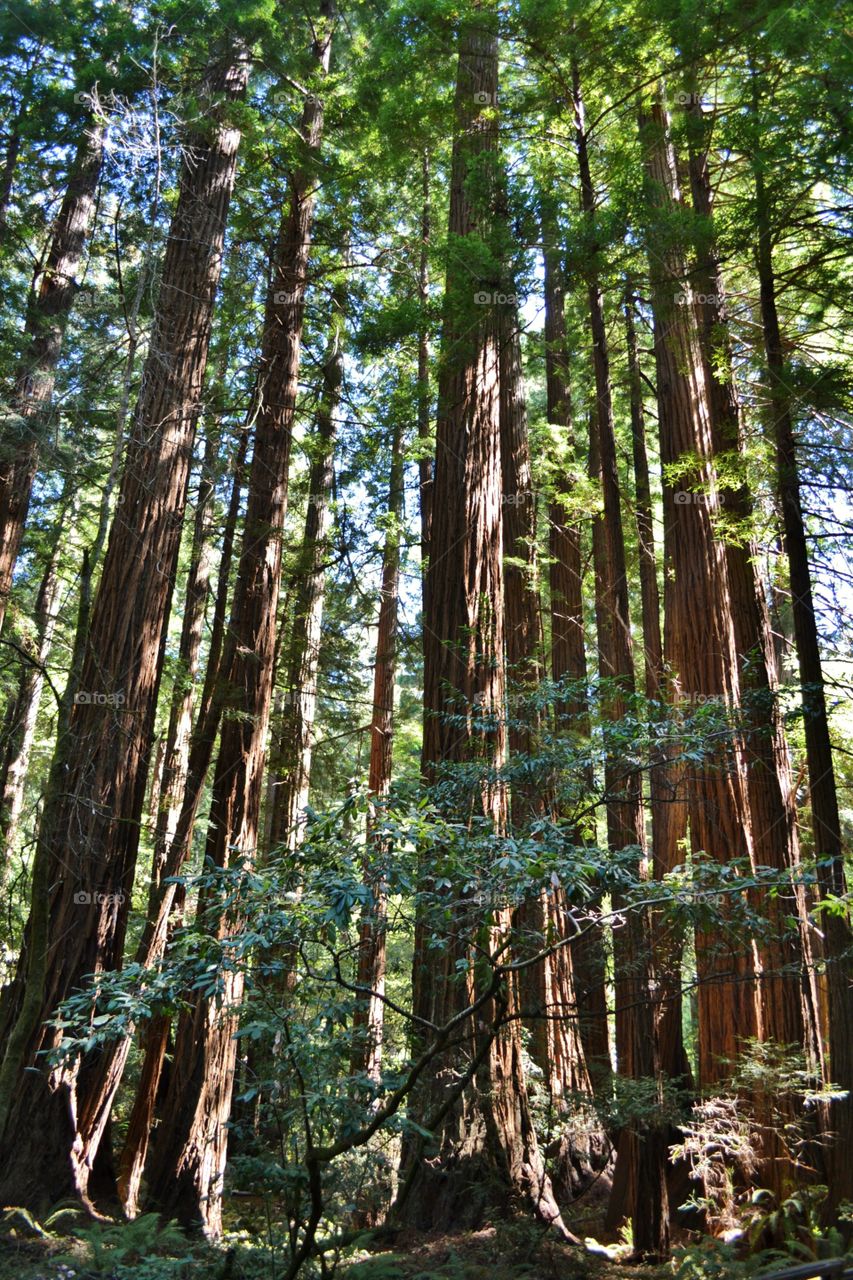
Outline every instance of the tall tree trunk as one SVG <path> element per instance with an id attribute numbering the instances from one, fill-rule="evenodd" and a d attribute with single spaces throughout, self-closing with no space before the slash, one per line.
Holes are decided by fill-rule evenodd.
<path id="1" fill-rule="evenodd" d="M 387 509 L 389 521 L 384 544 L 374 675 L 368 786 L 370 794 L 381 802 L 390 790 L 393 760 L 394 701 L 397 660 L 397 634 L 401 541 L 404 512 L 404 467 L 402 418 L 396 417 L 391 442 L 391 461 Z M 358 986 L 370 994 L 363 995 L 356 1007 L 353 1020 L 354 1033 L 352 1070 L 364 1072 L 370 1079 L 378 1082 L 381 1075 L 386 960 L 384 863 L 386 844 L 368 822 L 365 880 L 372 897 L 363 913 L 360 930 L 357 976 Z"/>
<path id="2" fill-rule="evenodd" d="M 776 482 L 782 512 L 784 544 L 789 566 L 791 605 L 802 698 L 811 812 L 820 895 L 830 901 L 843 899 L 848 890 L 818 630 L 800 485 L 794 412 L 788 384 L 776 296 L 776 282 L 773 261 L 773 227 L 761 163 L 756 161 L 753 168 L 758 229 L 757 261 L 772 427 L 776 453 Z M 822 915 L 828 998 L 829 1053 L 828 1074 L 832 1082 L 847 1093 L 831 1102 L 829 1127 L 833 1135 L 827 1154 L 827 1179 L 832 1207 L 853 1196 L 853 1163 L 849 1157 L 853 1142 L 853 936 L 848 917 L 830 910 Z"/>
<path id="3" fill-rule="evenodd" d="M 228 589 L 249 433 L 245 429 L 240 434 L 232 467 L 233 481 L 224 527 L 205 676 L 183 773 L 183 788 L 159 834 L 166 846 L 155 840 L 147 919 L 135 961 L 147 968 L 157 963 L 168 944 L 170 933 L 183 908 L 183 888 L 170 879 L 180 873 L 191 847 L 195 819 L 220 717 L 211 704 L 221 675 L 223 640 L 227 618 Z M 167 1015 L 156 1015 L 146 1027 L 143 1038 L 143 1064 L 118 1164 L 118 1190 L 127 1216 L 135 1217 L 139 1208 L 139 1194 L 172 1020 Z M 114 1089 L 118 1087 L 129 1045 L 129 1039 L 115 1050 L 125 1055 L 120 1063 L 103 1065 L 101 1076 L 104 1081 L 110 1080 Z"/>
<path id="4" fill-rule="evenodd" d="M 596 560 L 596 607 L 601 675 L 607 680 L 602 704 L 605 717 L 617 724 L 627 715 L 636 687 L 623 524 L 615 436 L 607 334 L 600 281 L 594 264 L 587 287 L 595 382 L 595 411 L 591 418 L 590 472 L 602 486 L 602 512 L 594 526 L 594 553 Z M 625 929 L 614 930 L 616 1057 L 619 1071 L 638 1079 L 660 1080 L 649 921 L 645 914 L 630 909 Z M 630 1204 L 635 1249 L 640 1256 L 663 1259 L 667 1255 L 669 1242 L 665 1131 L 654 1120 L 642 1136 L 631 1126 L 622 1133 L 611 1212 Z M 605 762 L 608 844 L 613 852 L 634 848 L 640 853 L 635 871 L 645 875 L 645 827 L 641 776 L 609 753 Z M 593 226 L 596 210 L 578 65 L 573 61 L 572 70 L 576 147 L 579 167 L 582 211 Z M 613 894 L 614 906 L 622 905 L 619 895 Z"/>
<path id="5" fill-rule="evenodd" d="M 506 753 L 503 650 L 503 599 L 499 380 L 499 322 L 494 307 L 472 292 L 470 274 L 448 267 L 429 566 L 425 588 L 424 771 L 431 781 L 448 766 L 480 760 L 487 771 L 504 763 Z M 563 1226 L 538 1150 L 522 1071 L 518 1022 L 513 1020 L 496 1031 L 472 1026 L 450 1062 L 446 1054 L 437 1059 L 412 1105 L 422 1124 L 433 1123 L 436 1154 L 428 1163 L 412 1151 L 399 1210 L 421 1225 L 435 1227 L 474 1222 L 520 1193 L 544 1219 Z M 449 228 L 460 254 L 466 241 L 477 251 L 487 242 L 497 193 L 497 44 L 491 12 L 484 10 L 459 35 Z M 506 934 L 507 920 L 476 921 L 471 910 L 457 909 L 453 940 L 438 951 L 426 949 L 415 961 L 415 1006 L 427 1008 L 436 1026 L 468 1006 L 470 982 L 456 965 L 466 961 L 472 936 Z M 503 787 L 492 783 L 469 798 L 472 805 L 482 804 L 499 830 L 506 820 Z M 513 998 L 508 988 L 480 1016 L 499 1026 Z M 445 1072 L 450 1068 L 463 1085 L 448 1098 Z M 470 188 L 472 166 L 478 175 L 476 196 Z"/>
<path id="6" fill-rule="evenodd" d="M 517 314 L 512 310 L 502 317 L 500 359 L 500 404 L 506 661 L 510 683 L 509 757 L 536 755 L 539 726 L 537 712 L 529 705 L 531 694 L 535 695 L 541 678 L 543 643 L 538 584 L 536 498 L 533 486 Z M 520 1010 L 531 1031 L 531 1052 L 544 1072 L 550 1095 L 557 1100 L 566 1092 L 591 1091 L 577 1017 L 572 951 L 564 946 L 540 962 L 521 971 L 519 982 Z M 564 887 L 551 885 L 519 911 L 518 926 L 531 933 L 530 945 L 537 949 L 546 947 L 548 938 L 565 936 L 569 910 Z M 541 786 L 525 787 L 523 783 L 513 784 L 512 817 L 522 825 L 547 808 Z"/>
<path id="7" fill-rule="evenodd" d="M 294 572 L 295 594 L 292 625 L 280 659 L 286 680 L 277 741 L 271 753 L 272 796 L 269 829 L 269 848 L 295 851 L 303 841 L 306 820 L 305 813 L 309 798 L 323 614 L 326 585 L 326 562 L 331 521 L 330 507 L 334 470 L 334 448 L 343 375 L 342 313 L 333 317 L 332 333 L 323 370 L 323 388 L 318 412 L 309 483 L 309 496 L 302 546 Z"/>
<path id="8" fill-rule="evenodd" d="M 419 298 L 421 313 L 418 341 L 418 373 L 417 418 L 419 482 L 421 526 L 421 555 L 424 566 L 428 560 L 432 505 L 433 459 L 430 447 L 430 358 L 428 317 L 427 310 L 429 299 L 429 248 L 431 232 L 430 178 L 429 153 L 424 151 L 422 163 L 422 196 L 421 241 L 419 268 Z"/>
<path id="9" fill-rule="evenodd" d="M 211 535 L 211 507 L 214 494 L 214 473 L 219 443 L 219 431 L 210 432 L 199 477 L 199 491 L 194 519 L 177 668 L 166 736 L 164 762 L 154 834 L 154 847 L 145 926 L 134 960 L 146 968 L 158 963 L 164 949 L 175 896 L 183 897 L 179 886 L 165 884 L 165 879 L 179 874 L 183 863 L 176 860 L 173 844 L 186 784 L 193 709 L 206 607 L 210 587 Z M 129 1027 L 123 1037 L 103 1047 L 84 1094 L 79 1097 L 77 1117 L 79 1160 L 92 1169 L 124 1071 L 133 1031 Z M 153 1038 L 150 1034 L 145 1043 L 150 1044 Z"/>
<path id="10" fill-rule="evenodd" d="M 36 1053 L 55 1044 L 57 1032 L 43 1026 L 62 1000 L 94 972 L 115 969 L 121 962 L 166 630 L 178 555 L 188 476 L 240 135 L 227 119 L 230 106 L 244 94 L 248 77 L 248 56 L 238 47 L 211 69 L 204 91 L 211 99 L 214 125 L 189 145 L 166 252 L 154 325 L 122 481 L 120 516 L 113 523 L 73 709 L 64 739 L 58 743 L 35 860 L 32 909 L 18 976 L 10 994 L 15 1020 L 0 1073 L 0 1197 L 33 1206 L 71 1194 L 86 1195 L 89 1166 L 79 1160 L 75 1117 L 98 1056 L 50 1073 L 30 1070 Z"/>
<path id="11" fill-rule="evenodd" d="M 737 525 L 725 544 L 733 627 L 743 701 L 743 740 L 755 863 L 780 873 L 779 894 L 763 893 L 755 907 L 766 916 L 768 927 L 759 941 L 760 1003 L 760 1035 L 781 1044 L 803 1043 L 813 1054 L 817 1047 L 817 995 L 811 958 L 810 926 L 804 886 L 791 883 L 792 875 L 801 879 L 799 837 L 788 750 L 777 693 L 778 684 L 767 602 L 757 567 L 759 548 L 740 531 L 750 525 L 754 508 L 745 482 L 726 490 L 727 521 Z M 699 328 L 715 453 L 741 459 L 744 447 L 739 401 L 734 376 L 723 277 L 712 234 L 713 202 L 706 147 L 706 126 L 698 98 L 692 94 L 688 117 L 690 145 L 689 170 L 693 207 L 706 226 L 698 247 L 696 274 Z M 773 1164 L 784 1179 L 784 1161 Z M 791 930 L 791 920 L 799 920 L 799 930 Z"/>
<path id="12" fill-rule="evenodd" d="M 309 90 L 305 98 L 300 130 L 306 146 L 303 163 L 291 174 L 283 217 L 271 267 L 255 410 L 256 430 L 242 548 L 230 628 L 235 643 L 226 676 L 229 714 L 223 716 L 205 855 L 215 867 L 228 868 L 238 859 L 250 864 L 256 853 L 266 738 L 274 676 L 276 619 L 280 585 L 281 548 L 286 506 L 293 420 L 298 390 L 299 362 L 316 185 L 316 167 L 323 126 L 323 101 Z M 237 970 L 223 974 L 224 992 L 218 1003 L 199 996 L 179 1020 L 172 1071 L 148 1178 L 150 1203 L 188 1223 L 201 1221 L 208 1237 L 221 1234 L 221 1200 L 236 1057 L 236 1033 L 243 990 L 243 973 Z M 335 11 L 332 0 L 322 0 L 311 54 L 320 79 L 328 71 Z M 222 916 L 222 932 L 239 929 L 240 921 Z"/>
<path id="13" fill-rule="evenodd" d="M 29 303 L 24 334 L 26 351 L 16 377 L 0 466 L 0 628 L 4 618 L 38 464 L 40 446 L 47 432 L 48 416 L 65 329 L 77 288 L 76 278 L 92 222 L 104 151 L 105 125 L 89 121 L 83 129 L 63 202 L 55 226 L 44 267 L 34 285 Z"/>
<path id="14" fill-rule="evenodd" d="M 550 592 L 551 614 L 551 666 L 554 683 L 569 680 L 577 691 L 575 696 L 558 704 L 558 724 L 564 717 L 570 727 L 588 739 L 591 733 L 587 688 L 588 681 L 584 619 L 582 537 L 580 520 L 568 514 L 563 494 L 558 492 L 549 509 Z M 543 219 L 545 286 L 545 355 L 548 422 L 564 429 L 570 468 L 574 462 L 576 447 L 572 417 L 565 312 L 565 293 L 557 248 L 549 222 Z M 592 930 L 583 941 L 572 945 L 571 952 L 579 1031 L 587 1072 L 593 1076 L 608 1075 L 611 1070 L 604 949 L 601 937 Z M 589 795 L 594 791 L 594 780 L 589 769 L 585 779 Z M 574 838 L 581 844 L 586 837 L 584 831 L 577 831 Z M 562 492 L 571 499 L 569 483 Z"/>
<path id="15" fill-rule="evenodd" d="M 641 605 L 644 645 L 645 691 L 650 719 L 659 719 L 663 714 L 668 693 L 665 676 L 650 477 L 646 441 L 641 374 L 633 312 L 633 298 L 629 287 L 625 310 L 633 462 L 634 466 Z M 652 818 L 652 850 L 654 875 L 661 879 L 682 861 L 681 846 L 687 832 L 687 807 L 683 795 L 684 785 L 683 770 L 667 749 L 650 759 L 649 793 Z M 683 1043 L 680 970 L 682 954 L 682 936 L 665 933 L 659 919 L 656 930 L 656 949 L 660 987 L 659 1024 L 659 1053 L 661 1069 L 671 1079 L 687 1082 L 692 1074 Z"/>
<path id="16" fill-rule="evenodd" d="M 649 254 L 660 431 L 665 533 L 665 657 L 688 707 L 711 698 L 726 713 L 740 706 L 740 688 L 725 549 L 713 522 L 719 518 L 720 496 L 713 465 L 714 445 L 706 378 L 684 251 L 671 237 L 653 239 Z M 748 1039 L 759 1033 L 755 953 L 748 937 L 721 922 L 713 934 L 700 932 L 697 937 L 700 1084 L 719 1081 Z M 747 787 L 743 760 L 734 741 L 708 752 L 686 779 L 693 859 L 710 858 L 724 865 L 740 859 L 750 863 L 753 857 Z M 675 159 L 668 135 L 668 120 L 659 98 L 640 119 L 651 207 L 665 214 L 681 201 Z"/>

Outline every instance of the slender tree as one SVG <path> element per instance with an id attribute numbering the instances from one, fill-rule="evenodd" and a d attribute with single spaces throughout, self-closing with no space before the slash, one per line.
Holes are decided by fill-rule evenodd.
<path id="1" fill-rule="evenodd" d="M 380 802 L 389 792 L 392 778 L 395 688 L 397 665 L 400 554 L 404 508 L 404 465 L 402 419 L 396 417 L 391 440 L 391 460 L 387 506 L 387 528 L 383 550 L 380 601 L 374 669 L 370 759 L 368 781 L 369 793 Z M 387 906 L 383 867 L 386 848 L 375 823 L 369 823 L 364 879 L 371 895 L 363 913 L 360 930 L 357 976 L 360 991 L 370 993 L 363 995 L 354 1014 L 354 1040 L 352 1066 L 377 1082 L 381 1075 L 385 981 L 387 959 L 385 929 Z"/>
<path id="2" fill-rule="evenodd" d="M 26 348 L 15 382 L 0 463 L 0 628 L 4 618 L 39 461 L 40 447 L 47 433 L 49 409 L 61 353 L 64 331 L 75 298 L 77 278 L 93 219 L 103 157 L 106 130 L 104 123 L 91 119 L 83 124 L 65 195 L 56 222 L 46 260 L 34 282 L 27 311 L 24 340 Z"/>
<path id="3" fill-rule="evenodd" d="M 53 1074 L 31 1070 L 36 1054 L 55 1043 L 57 1031 L 44 1026 L 60 1002 L 94 972 L 116 968 L 121 961 L 138 840 L 150 743 L 163 658 L 163 642 L 176 569 L 191 454 L 240 137 L 229 111 L 246 90 L 249 63 L 244 47 L 236 45 L 213 59 L 202 90 L 210 103 L 214 126 L 188 142 L 163 269 L 155 320 L 121 486 L 121 500 L 111 532 L 70 722 L 54 759 L 35 860 L 30 921 L 15 983 L 8 991 L 2 1018 L 8 1034 L 0 1078 L 0 1182 L 5 1199 L 36 1205 L 73 1193 L 85 1195 L 90 1165 L 79 1162 L 74 1119 L 95 1062 L 77 1063 Z"/>
<path id="4" fill-rule="evenodd" d="M 298 386 L 299 362 L 319 153 L 324 121 L 323 99 L 312 88 L 306 89 L 300 130 L 306 149 L 289 180 L 284 212 L 270 272 L 254 417 L 256 424 L 242 547 L 230 627 L 234 642 L 226 675 L 228 697 L 214 778 L 206 854 L 213 866 L 228 867 L 238 858 L 251 862 L 256 853 L 265 750 L 275 665 L 275 623 L 280 585 L 282 531 L 286 510 L 292 429 Z M 242 971 L 227 973 L 220 1002 L 199 995 L 179 1019 L 172 1070 L 161 1119 L 161 1135 L 148 1170 L 150 1202 L 188 1222 L 202 1221 L 206 1234 L 214 1238 L 221 1233 L 221 1199 L 236 1058 L 235 1034 L 243 992 Z M 315 74 L 322 80 L 329 68 L 335 12 L 332 0 L 322 0 L 311 52 Z M 220 926 L 223 933 L 239 928 L 239 922 L 224 912 Z M 203 904 L 215 911 L 216 900 Z"/>

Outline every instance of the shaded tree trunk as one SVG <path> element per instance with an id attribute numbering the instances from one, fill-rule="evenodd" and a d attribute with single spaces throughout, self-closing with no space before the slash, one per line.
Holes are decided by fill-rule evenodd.
<path id="1" fill-rule="evenodd" d="M 165 255 L 160 294 L 122 481 L 120 519 L 114 519 L 69 725 L 55 755 L 35 861 L 31 915 L 17 979 L 8 995 L 14 1024 L 0 1073 L 0 1186 L 3 1198 L 34 1206 L 72 1194 L 85 1196 L 90 1166 L 80 1160 L 74 1117 L 96 1063 L 86 1060 L 50 1074 L 29 1069 L 36 1053 L 54 1043 L 57 1033 L 43 1026 L 61 1001 L 91 973 L 118 967 L 122 956 L 167 623 L 178 556 L 191 452 L 198 413 L 240 134 L 227 120 L 228 107 L 245 94 L 249 62 L 242 48 L 225 56 L 210 73 L 203 92 L 210 98 L 214 123 L 203 138 L 192 138 L 181 173 L 179 194 Z"/>
<path id="2" fill-rule="evenodd" d="M 586 740 L 591 733 L 587 688 L 588 679 L 584 620 L 582 536 L 580 519 L 570 515 L 559 491 L 549 508 L 549 574 L 551 617 L 551 673 L 556 684 L 567 679 L 577 690 L 571 699 L 561 700 L 557 708 L 558 725 L 563 720 Z M 564 428 L 570 468 L 576 455 L 571 403 L 565 313 L 565 294 L 557 247 L 548 224 L 543 220 L 545 283 L 545 341 L 546 391 L 549 422 Z M 572 944 L 571 955 L 578 1024 L 587 1072 L 597 1078 L 611 1071 L 604 946 L 596 931 L 590 931 L 585 940 Z M 589 768 L 584 778 L 589 795 L 593 793 L 594 779 Z M 582 844 L 589 835 L 580 829 L 574 836 Z M 570 484 L 566 482 L 565 499 L 571 500 Z"/>
<path id="3" fill-rule="evenodd" d="M 819 638 L 800 485 L 794 413 L 788 382 L 778 312 L 773 255 L 773 229 L 761 163 L 754 164 L 758 241 L 756 254 L 772 428 L 776 454 L 776 484 L 782 513 L 784 546 L 789 566 L 792 615 L 802 698 L 811 812 L 819 890 L 823 899 L 838 900 L 847 893 L 843 846 Z M 847 1094 L 832 1101 L 828 1125 L 833 1135 L 827 1154 L 827 1179 L 832 1207 L 853 1196 L 853 1162 L 849 1159 L 853 1140 L 853 936 L 847 916 L 830 910 L 821 917 L 828 993 L 829 1079 Z"/>
<path id="4" fill-rule="evenodd" d="M 485 306 L 468 272 L 448 266 L 429 565 L 425 587 L 424 772 L 430 780 L 459 763 L 481 760 L 486 773 L 505 762 L 501 487 L 499 321 L 490 296 Z M 408 1153 L 408 1170 L 397 1211 L 424 1228 L 471 1224 L 520 1195 L 544 1219 L 562 1225 L 536 1143 L 522 1070 L 518 1022 L 500 1025 L 513 997 L 509 988 L 448 1058 L 445 1053 L 436 1061 L 412 1105 L 421 1121 L 437 1113 L 433 1158 L 426 1162 L 418 1150 Z M 449 223 L 458 256 L 470 244 L 476 255 L 488 239 L 498 188 L 497 126 L 494 106 L 497 90 L 497 41 L 485 12 L 460 30 Z M 415 959 L 415 1007 L 428 1008 L 430 1020 L 439 1026 L 470 1001 L 469 980 L 456 966 L 465 963 L 472 935 L 505 935 L 508 920 L 476 921 L 473 909 L 457 908 L 450 937 L 440 951 L 427 948 Z M 506 820 L 503 786 L 484 782 L 463 804 L 484 809 L 499 830 Z M 447 1099 L 447 1072 L 469 1084 Z M 472 193 L 469 182 L 472 165 L 478 174 L 477 195 Z"/>
<path id="5" fill-rule="evenodd" d="M 633 300 L 629 293 L 625 307 L 633 463 L 634 467 L 641 605 L 644 645 L 645 690 L 650 720 L 663 718 L 668 694 L 664 663 L 650 477 L 646 443 L 641 374 L 633 312 Z M 684 797 L 683 770 L 668 747 L 651 757 L 649 791 L 652 819 L 652 856 L 655 877 L 662 878 L 683 861 L 682 844 L 687 832 L 687 807 Z M 691 1071 L 683 1043 L 680 970 L 682 957 L 683 936 L 665 932 L 662 921 L 658 919 L 655 930 L 660 990 L 658 1039 L 661 1070 L 672 1079 L 689 1082 Z"/>
<path id="6" fill-rule="evenodd" d="M 137 951 L 136 962 L 147 967 L 156 964 L 168 945 L 169 935 L 183 908 L 184 889 L 169 879 L 179 874 L 191 849 L 194 824 L 220 718 L 213 696 L 221 676 L 223 640 L 227 615 L 228 589 L 248 441 L 248 431 L 241 431 L 233 464 L 233 480 L 223 535 L 205 676 L 187 759 L 183 789 L 160 832 L 162 842 L 155 841 L 146 926 Z M 118 1165 L 118 1192 L 128 1217 L 135 1217 L 139 1208 L 139 1194 L 158 1097 L 172 1019 L 159 1014 L 146 1026 L 143 1038 L 143 1064 Z M 122 1063 L 104 1064 L 100 1077 L 117 1089 L 130 1041 L 115 1049 L 125 1055 Z M 110 1106 L 109 1098 L 101 1105 Z"/>
<path id="7" fill-rule="evenodd" d="M 0 886 L 9 878 L 18 827 L 24 805 L 26 778 L 35 737 L 40 703 L 57 620 L 60 585 L 58 573 L 58 562 L 62 529 L 68 509 L 64 504 L 52 533 L 52 542 L 35 603 L 35 635 L 31 650 L 25 656 L 16 693 L 6 724 L 6 740 L 0 775 L 0 837 L 3 852 L 0 867 Z"/>
<path id="8" fill-rule="evenodd" d="M 333 318 L 332 333 L 323 370 L 323 387 L 312 449 L 308 502 L 302 546 L 294 572 L 295 599 L 290 633 L 283 649 L 281 664 L 285 674 L 282 712 L 271 764 L 272 795 L 269 828 L 269 848 L 295 852 L 304 837 L 306 807 L 309 799 L 326 577 L 326 561 L 331 520 L 330 507 L 334 473 L 334 449 L 343 376 L 342 313 Z"/>
<path id="9" fill-rule="evenodd" d="M 618 724 L 628 712 L 636 687 L 629 605 L 628 583 L 613 413 L 608 346 L 603 301 L 597 270 L 593 264 L 587 287 L 595 382 L 595 405 L 591 420 L 590 474 L 602 487 L 602 511 L 595 521 L 593 534 L 600 675 L 606 680 L 602 703 L 605 718 Z M 625 928 L 614 931 L 616 1053 L 618 1070 L 637 1079 L 655 1079 L 660 1087 L 650 922 L 645 914 L 629 909 Z M 653 1119 L 642 1136 L 633 1126 L 624 1130 L 620 1138 L 611 1215 L 630 1205 L 636 1254 L 660 1260 L 668 1255 L 669 1235 L 666 1171 L 666 1133 Z M 636 872 L 645 875 L 645 828 L 641 775 L 609 752 L 605 762 L 608 844 L 612 851 L 637 850 Z M 576 147 L 579 167 L 582 211 L 593 226 L 596 208 L 578 66 L 572 63 L 572 80 Z M 619 894 L 612 895 L 615 908 L 623 905 Z"/>
<path id="10" fill-rule="evenodd" d="M 369 793 L 380 801 L 390 790 L 393 761 L 394 699 L 397 662 L 397 630 L 400 568 L 400 544 L 404 514 L 404 469 L 402 419 L 397 417 L 391 443 L 391 462 L 387 508 L 389 521 L 384 546 L 374 674 L 370 757 L 368 783 Z M 352 1070 L 365 1073 L 370 1079 L 379 1082 L 381 1075 L 386 959 L 384 861 L 387 851 L 385 843 L 368 822 L 365 882 L 371 892 L 371 900 L 363 913 L 360 928 L 357 979 L 359 987 L 370 992 L 356 1006 L 353 1019 L 354 1033 Z"/>
<path id="11" fill-rule="evenodd" d="M 174 839 L 186 786 L 193 710 L 207 601 L 210 587 L 212 523 L 211 510 L 219 435 L 215 430 L 209 435 L 199 478 L 199 490 L 194 520 L 177 669 L 164 748 L 164 760 L 154 834 L 154 847 L 145 926 L 135 956 L 135 963 L 148 968 L 159 962 L 166 945 L 169 923 L 179 901 L 182 906 L 182 887 L 165 881 L 180 873 L 189 841 L 175 849 Z M 125 1066 L 133 1032 L 130 1027 L 124 1037 L 103 1047 L 89 1079 L 86 1093 L 79 1098 L 77 1125 L 81 1161 L 93 1168 Z M 146 1036 L 146 1049 L 156 1041 L 156 1030 Z M 119 1196 L 127 1192 L 126 1178 L 119 1189 Z M 164 1022 L 168 1033 L 168 1019 L 154 1019 L 155 1024 Z"/>

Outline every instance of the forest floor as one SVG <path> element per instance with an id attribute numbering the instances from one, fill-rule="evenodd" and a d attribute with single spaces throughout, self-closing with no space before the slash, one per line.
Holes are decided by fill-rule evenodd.
<path id="1" fill-rule="evenodd" d="M 671 1268 L 628 1265 L 629 1243 L 600 1244 L 602 1203 L 579 1201 L 566 1216 L 567 1225 L 585 1242 L 583 1248 L 565 1243 L 555 1233 L 527 1219 L 500 1220 L 477 1231 L 438 1233 L 395 1232 L 387 1240 L 327 1261 L 326 1275 L 338 1280 L 660 1280 L 672 1274 Z M 190 1240 L 173 1229 L 163 1233 L 153 1214 L 130 1223 L 119 1221 L 73 1225 L 67 1218 L 47 1228 L 19 1210 L 0 1214 L 0 1280 L 221 1280 L 276 1280 L 287 1271 L 281 1252 L 273 1253 L 267 1248 L 263 1230 L 237 1230 L 226 1234 L 225 1244 L 218 1249 Z"/>
<path id="2" fill-rule="evenodd" d="M 331 1274 L 338 1280 L 657 1280 L 672 1273 L 669 1268 L 627 1266 L 614 1259 L 565 1244 L 551 1236 L 534 1240 L 526 1223 L 513 1232 L 511 1223 L 498 1228 L 488 1227 L 479 1231 L 409 1238 L 391 1250 L 360 1254 L 353 1260 L 341 1261 Z M 109 1280 L 113 1277 L 161 1280 L 260 1280 L 284 1274 L 281 1262 L 272 1270 L 266 1250 L 240 1249 L 230 1262 L 227 1252 L 205 1250 L 179 1260 L 158 1255 L 140 1255 L 135 1264 L 126 1260 L 115 1269 L 104 1257 L 94 1266 L 86 1248 L 77 1237 L 54 1237 L 50 1241 L 11 1239 L 7 1236 L 0 1241 L 0 1280 Z"/>
<path id="3" fill-rule="evenodd" d="M 569 1245 L 527 1221 L 508 1221 L 474 1231 L 445 1234 L 401 1234 L 390 1247 L 362 1251 L 341 1260 L 327 1272 L 338 1280 L 662 1280 L 671 1268 L 629 1266 L 619 1259 L 628 1253 L 627 1247 L 605 1249 L 591 1240 L 584 1249 Z M 21 1223 L 13 1227 L 7 1222 L 0 1238 L 0 1280 L 138 1280 L 265 1280 L 274 1280 L 285 1273 L 282 1257 L 272 1257 L 261 1241 L 242 1240 L 231 1248 L 215 1250 L 201 1245 L 187 1245 L 186 1251 L 157 1248 L 156 1238 L 150 1238 L 151 1250 L 130 1247 L 131 1224 L 116 1224 L 102 1231 L 98 1241 L 91 1229 L 80 1229 L 79 1234 L 39 1236 Z"/>

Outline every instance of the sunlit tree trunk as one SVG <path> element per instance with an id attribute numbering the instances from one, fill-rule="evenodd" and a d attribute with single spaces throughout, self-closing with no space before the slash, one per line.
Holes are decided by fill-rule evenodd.
<path id="1" fill-rule="evenodd" d="M 753 539 L 743 537 L 754 513 L 745 481 L 725 489 L 726 524 L 734 525 L 725 544 L 734 634 L 744 708 L 743 735 L 755 864 L 779 872 L 779 895 L 764 893 L 757 907 L 766 916 L 769 926 L 759 944 L 761 1036 L 782 1044 L 802 1043 L 805 1035 L 810 1052 L 817 1050 L 817 996 L 811 958 L 810 926 L 804 886 L 795 887 L 790 878 L 800 876 L 800 848 L 789 756 L 777 694 L 778 684 L 767 603 L 758 568 L 758 549 Z M 713 201 L 702 109 L 694 95 L 688 114 L 690 146 L 689 171 L 693 206 L 707 228 L 698 246 L 696 278 L 699 336 L 704 361 L 714 450 L 731 464 L 742 460 L 743 446 L 740 406 L 734 377 L 723 276 L 712 236 Z M 799 931 L 789 921 L 799 919 Z"/>
<path id="2" fill-rule="evenodd" d="M 250 865 L 256 856 L 267 734 L 275 664 L 275 627 L 280 585 L 282 535 L 286 510 L 292 427 L 298 388 L 299 363 L 316 186 L 316 166 L 323 130 L 323 103 L 310 89 L 304 103 L 300 132 L 307 145 L 302 165 L 294 171 L 288 184 L 283 217 L 271 267 L 254 416 L 256 426 L 244 530 L 230 629 L 234 642 L 225 676 L 227 697 L 214 780 L 205 857 L 214 867 L 228 868 L 239 862 Z M 236 1035 L 244 980 L 241 970 L 223 974 L 224 991 L 218 1003 L 199 995 L 179 1019 L 171 1074 L 148 1176 L 150 1204 L 186 1223 L 201 1222 L 209 1238 L 221 1234 L 221 1201 L 236 1058 Z M 323 0 L 312 49 L 316 72 L 321 78 L 328 71 L 335 11 L 331 0 Z M 224 913 L 219 926 L 223 933 L 234 932 L 242 922 Z M 218 903 L 212 890 L 200 907 L 213 914 Z"/>
<path id="3" fill-rule="evenodd" d="M 684 249 L 665 230 L 663 236 L 654 236 L 649 255 L 663 482 L 665 581 L 665 657 L 678 683 L 678 695 L 689 709 L 710 701 L 726 713 L 740 706 L 740 687 L 725 547 L 714 523 L 720 516 L 720 493 L 713 466 L 714 446 L 707 385 Z M 757 958 L 749 938 L 722 925 L 712 933 L 697 934 L 700 1084 L 718 1081 L 750 1037 L 757 1037 L 760 1028 L 756 981 Z M 741 859 L 748 867 L 753 857 L 747 785 L 742 757 L 733 741 L 713 751 L 689 770 L 685 781 L 694 861 L 706 857 L 724 865 Z M 677 173 L 664 110 L 659 97 L 640 119 L 651 209 L 666 212 L 681 201 Z"/>
<path id="4" fill-rule="evenodd" d="M 213 119 L 203 136 L 189 139 L 163 269 L 155 319 L 122 480 L 119 517 L 113 522 L 72 713 L 54 758 L 33 872 L 32 908 L 17 979 L 9 995 L 14 1023 L 0 1071 L 0 1186 L 4 1200 L 36 1205 L 71 1194 L 85 1195 L 90 1165 L 82 1161 L 74 1118 L 87 1095 L 89 1073 L 97 1070 L 97 1054 L 51 1073 L 30 1070 L 36 1054 L 54 1043 L 57 1032 L 44 1026 L 60 1002 L 90 974 L 119 967 L 122 957 L 166 631 L 177 563 L 193 440 L 200 406 L 215 295 L 220 275 L 226 219 L 235 175 L 240 133 L 228 120 L 228 109 L 245 94 L 249 60 L 242 46 L 232 49 L 211 68 L 203 90 Z"/>

